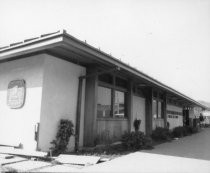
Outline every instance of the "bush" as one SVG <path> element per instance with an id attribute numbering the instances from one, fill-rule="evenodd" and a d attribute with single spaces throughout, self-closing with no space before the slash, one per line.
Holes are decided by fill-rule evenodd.
<path id="1" fill-rule="evenodd" d="M 198 127 L 191 127 L 192 134 L 196 133 L 200 130 L 199 129 Z"/>
<path id="2" fill-rule="evenodd" d="M 73 125 L 72 121 L 62 119 L 60 122 L 58 130 L 56 137 L 57 138 L 50 143 L 54 145 L 52 148 L 51 146 L 52 152 L 53 155 L 57 155 L 65 152 L 67 148 L 67 146 L 69 142 L 70 137 L 74 134 Z"/>
<path id="3" fill-rule="evenodd" d="M 136 150 L 140 149 L 152 147 L 152 142 L 151 138 L 145 136 L 143 132 L 137 131 L 133 132 L 125 132 L 122 136 L 122 140 L 121 138 L 122 144 L 126 149 L 128 149 Z"/>
<path id="4" fill-rule="evenodd" d="M 180 126 L 179 127 L 175 127 L 173 130 L 172 135 L 173 133 L 173 137 L 178 137 L 178 138 L 189 135 L 193 134 L 198 132 L 198 127 L 184 126 L 185 127 Z"/>
<path id="5" fill-rule="evenodd" d="M 158 127 L 156 127 L 156 129 L 152 131 L 152 135 L 151 136 L 153 140 L 157 141 L 161 141 L 170 140 L 171 138 L 171 134 L 168 128 Z"/>
<path id="6" fill-rule="evenodd" d="M 183 137 L 185 132 L 184 131 L 184 127 L 178 126 L 180 127 L 175 127 L 173 130 L 172 135 L 173 133 L 173 137 L 177 137 L 178 138 Z"/>

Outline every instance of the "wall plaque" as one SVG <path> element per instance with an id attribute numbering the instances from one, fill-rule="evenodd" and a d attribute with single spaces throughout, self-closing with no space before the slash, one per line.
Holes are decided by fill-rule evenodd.
<path id="1" fill-rule="evenodd" d="M 15 109 L 23 107 L 25 100 L 25 94 L 26 90 L 25 85 L 25 81 L 23 80 L 13 80 L 15 81 L 11 81 L 8 85 L 7 100 L 7 104 L 11 109 Z"/>

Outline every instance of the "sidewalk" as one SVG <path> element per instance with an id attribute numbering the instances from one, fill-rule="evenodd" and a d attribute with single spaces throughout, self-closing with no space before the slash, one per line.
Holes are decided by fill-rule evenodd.
<path id="1" fill-rule="evenodd" d="M 153 173 L 172 173 L 170 172 L 179 173 L 209 173 L 210 171 L 210 161 L 200 160 L 196 159 L 192 159 L 179 157 L 162 155 L 158 154 L 154 154 L 141 152 L 137 152 L 121 157 L 117 158 L 111 161 L 89 167 L 83 169 L 82 172 L 115 172 L 132 172 Z"/>
<path id="2" fill-rule="evenodd" d="M 31 172 L 35 171 L 36 172 L 92 172 L 127 172 L 160 173 L 168 173 L 173 172 L 178 173 L 182 172 L 187 173 L 210 173 L 210 128 L 207 129 L 204 129 L 199 133 L 170 142 L 165 143 L 157 146 L 152 150 L 145 150 L 129 154 L 103 163 L 91 165 L 81 166 L 69 164 L 65 161 L 67 158 L 73 157 L 69 160 L 76 162 L 84 160 L 86 158 L 82 158 L 76 161 L 77 156 L 71 156 L 67 155 L 59 160 L 64 164 L 56 164 L 48 162 L 30 160 L 16 156 L 10 159 L 3 159 L 11 155 L 1 155 L 0 162 L 2 169 L 9 168 L 9 170 L 13 170 Z M 97 157 L 92 159 L 98 159 Z"/>
<path id="3" fill-rule="evenodd" d="M 210 173 L 210 128 L 206 128 L 208 129 L 204 129 L 199 133 L 189 136 L 170 142 L 165 143 L 157 146 L 152 150 L 148 150 L 137 152 L 121 157 L 115 159 L 105 163 L 99 164 L 89 167 L 83 169 L 84 172 L 159 172 L 177 172 L 183 172 L 196 173 L 200 172 L 202 173 L 207 172 L 205 173 Z"/>
<path id="4" fill-rule="evenodd" d="M 165 143 L 160 145 L 154 146 L 156 147 L 152 150 L 148 150 L 144 152 L 150 153 L 161 154 L 166 155 L 183 157 L 190 158 L 198 159 L 209 160 L 210 162 L 210 128 L 206 128 L 201 130 L 201 132 L 194 134 L 190 136 L 187 136 L 178 140 L 173 140 L 175 141 Z"/>

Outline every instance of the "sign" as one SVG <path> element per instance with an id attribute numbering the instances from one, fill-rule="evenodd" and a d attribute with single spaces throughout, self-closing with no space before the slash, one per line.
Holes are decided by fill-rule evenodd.
<path id="1" fill-rule="evenodd" d="M 15 81 L 11 81 L 8 86 L 7 99 L 7 104 L 11 109 L 15 109 L 23 107 L 25 100 L 25 81 L 23 80 L 13 80 Z"/>

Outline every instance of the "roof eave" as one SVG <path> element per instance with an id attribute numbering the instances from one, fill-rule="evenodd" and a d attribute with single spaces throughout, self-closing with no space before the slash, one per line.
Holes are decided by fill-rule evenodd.
<path id="1" fill-rule="evenodd" d="M 0 61 L 14 57 L 16 57 L 27 54 L 44 50 L 52 48 L 58 46 L 62 46 L 63 44 L 67 44 L 75 47 L 83 51 L 95 56 L 99 58 L 105 62 L 107 62 L 123 69 L 135 75 L 140 77 L 145 80 L 159 87 L 180 97 L 192 103 L 205 109 L 207 108 L 203 105 L 192 99 L 160 82 L 153 78 L 134 68 L 114 57 L 80 40 L 68 34 L 67 34 L 65 30 L 62 30 L 52 35 L 41 37 L 37 39 L 25 42 L 22 43 L 15 46 L 13 46 L 0 50 Z"/>

